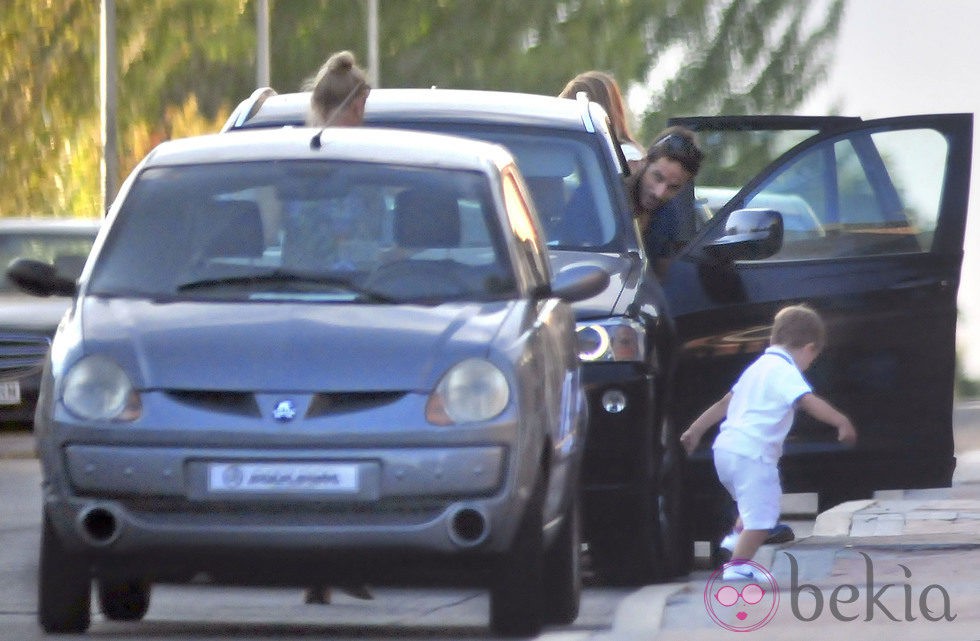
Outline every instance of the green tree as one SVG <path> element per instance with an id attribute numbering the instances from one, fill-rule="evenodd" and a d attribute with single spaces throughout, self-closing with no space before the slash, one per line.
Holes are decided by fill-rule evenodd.
<path id="1" fill-rule="evenodd" d="M 623 86 L 646 84 L 650 72 L 667 69 L 642 117 L 641 141 L 650 137 L 666 114 L 792 111 L 824 75 L 845 0 L 824 0 L 829 8 L 815 16 L 810 2 L 799 0 L 380 0 L 380 85 L 384 86 L 432 86 L 513 90 L 557 94 L 572 75 L 594 67 L 613 73 Z M 32 214 L 97 216 L 100 208 L 98 70 L 99 4 L 93 0 L 6 0 L 0 10 L 0 76 L 5 86 L 0 142 L 8 151 L 0 181 L 0 216 Z M 117 0 L 120 170 L 125 174 L 160 140 L 216 130 L 236 102 L 255 89 L 255 0 Z M 271 0 L 272 85 L 280 91 L 295 91 L 334 50 L 351 49 L 366 64 L 365 0 Z"/>

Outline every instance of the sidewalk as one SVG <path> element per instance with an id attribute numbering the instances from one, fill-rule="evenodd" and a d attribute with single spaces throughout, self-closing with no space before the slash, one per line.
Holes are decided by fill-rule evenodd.
<path id="1" fill-rule="evenodd" d="M 769 570 L 774 595 L 752 607 L 740 601 L 730 608 L 729 617 L 738 611 L 746 617 L 720 619 L 726 612 L 711 600 L 720 585 L 709 571 L 692 575 L 686 585 L 675 584 L 676 591 L 668 598 L 659 632 L 646 637 L 664 641 L 694 641 L 717 638 L 731 631 L 750 631 L 739 626 L 756 614 L 761 625 L 751 630 L 753 639 L 806 640 L 822 638 L 880 639 L 889 641 L 980 639 L 980 583 L 976 578 L 976 568 L 980 567 L 980 449 L 960 453 L 952 488 L 877 492 L 872 500 L 847 502 L 818 515 L 811 535 L 781 546 L 764 546 L 754 560 Z M 769 609 L 760 615 L 757 609 L 768 604 Z"/>

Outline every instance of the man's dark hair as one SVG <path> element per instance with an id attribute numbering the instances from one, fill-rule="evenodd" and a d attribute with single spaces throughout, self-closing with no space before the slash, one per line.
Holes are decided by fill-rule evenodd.
<path id="1" fill-rule="evenodd" d="M 703 159 L 703 152 L 700 147 L 696 134 L 691 130 L 682 126 L 674 126 L 663 130 L 649 147 L 646 154 L 646 160 L 651 163 L 663 157 L 677 162 L 693 176 L 696 176 L 700 169 Z"/>

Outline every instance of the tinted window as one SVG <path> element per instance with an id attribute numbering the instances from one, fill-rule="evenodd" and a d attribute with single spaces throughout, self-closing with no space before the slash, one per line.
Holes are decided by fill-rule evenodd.
<path id="1" fill-rule="evenodd" d="M 415 125 L 411 127 L 465 136 L 502 144 L 514 157 L 530 191 L 550 248 L 622 251 L 618 237 L 619 217 L 615 210 L 606 171 L 602 163 L 601 149 L 588 144 L 599 140 L 595 135 L 576 136 L 557 131 L 541 134 L 528 131 L 513 133 L 497 129 L 456 123 Z"/>
<path id="2" fill-rule="evenodd" d="M 783 214 L 785 233 L 783 248 L 773 259 L 832 258 L 929 251 L 937 223 L 948 143 L 943 136 L 932 130 L 905 130 L 865 134 L 829 141 L 808 150 L 781 169 L 746 201 L 745 206 L 776 209 Z"/>
<path id="3" fill-rule="evenodd" d="M 485 174 L 397 167 L 364 163 L 296 162 L 254 162 L 150 169 L 140 174 L 116 218 L 91 280 L 90 293 L 106 295 L 252 300 L 372 301 L 371 295 L 399 300 L 491 299 L 512 294 L 514 281 Z"/>

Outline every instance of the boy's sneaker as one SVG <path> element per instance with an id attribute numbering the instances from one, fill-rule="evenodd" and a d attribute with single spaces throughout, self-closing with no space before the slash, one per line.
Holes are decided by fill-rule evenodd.
<path id="1" fill-rule="evenodd" d="M 778 524 L 769 531 L 769 535 L 764 544 L 779 544 L 789 542 L 795 540 L 795 533 L 789 525 L 782 523 L 776 523 Z"/>
<path id="2" fill-rule="evenodd" d="M 712 561 L 713 567 L 718 568 L 731 560 L 733 551 L 738 540 L 739 534 L 732 531 L 722 539 L 714 553 Z"/>
<path id="3" fill-rule="evenodd" d="M 731 532 L 723 538 L 719 545 L 723 549 L 727 550 L 729 553 L 733 552 L 739 538 L 739 534 L 735 532 Z"/>
<path id="4" fill-rule="evenodd" d="M 724 568 L 722 579 L 725 581 L 751 581 L 762 580 L 758 574 L 756 569 L 751 565 L 747 563 L 735 563 Z"/>

